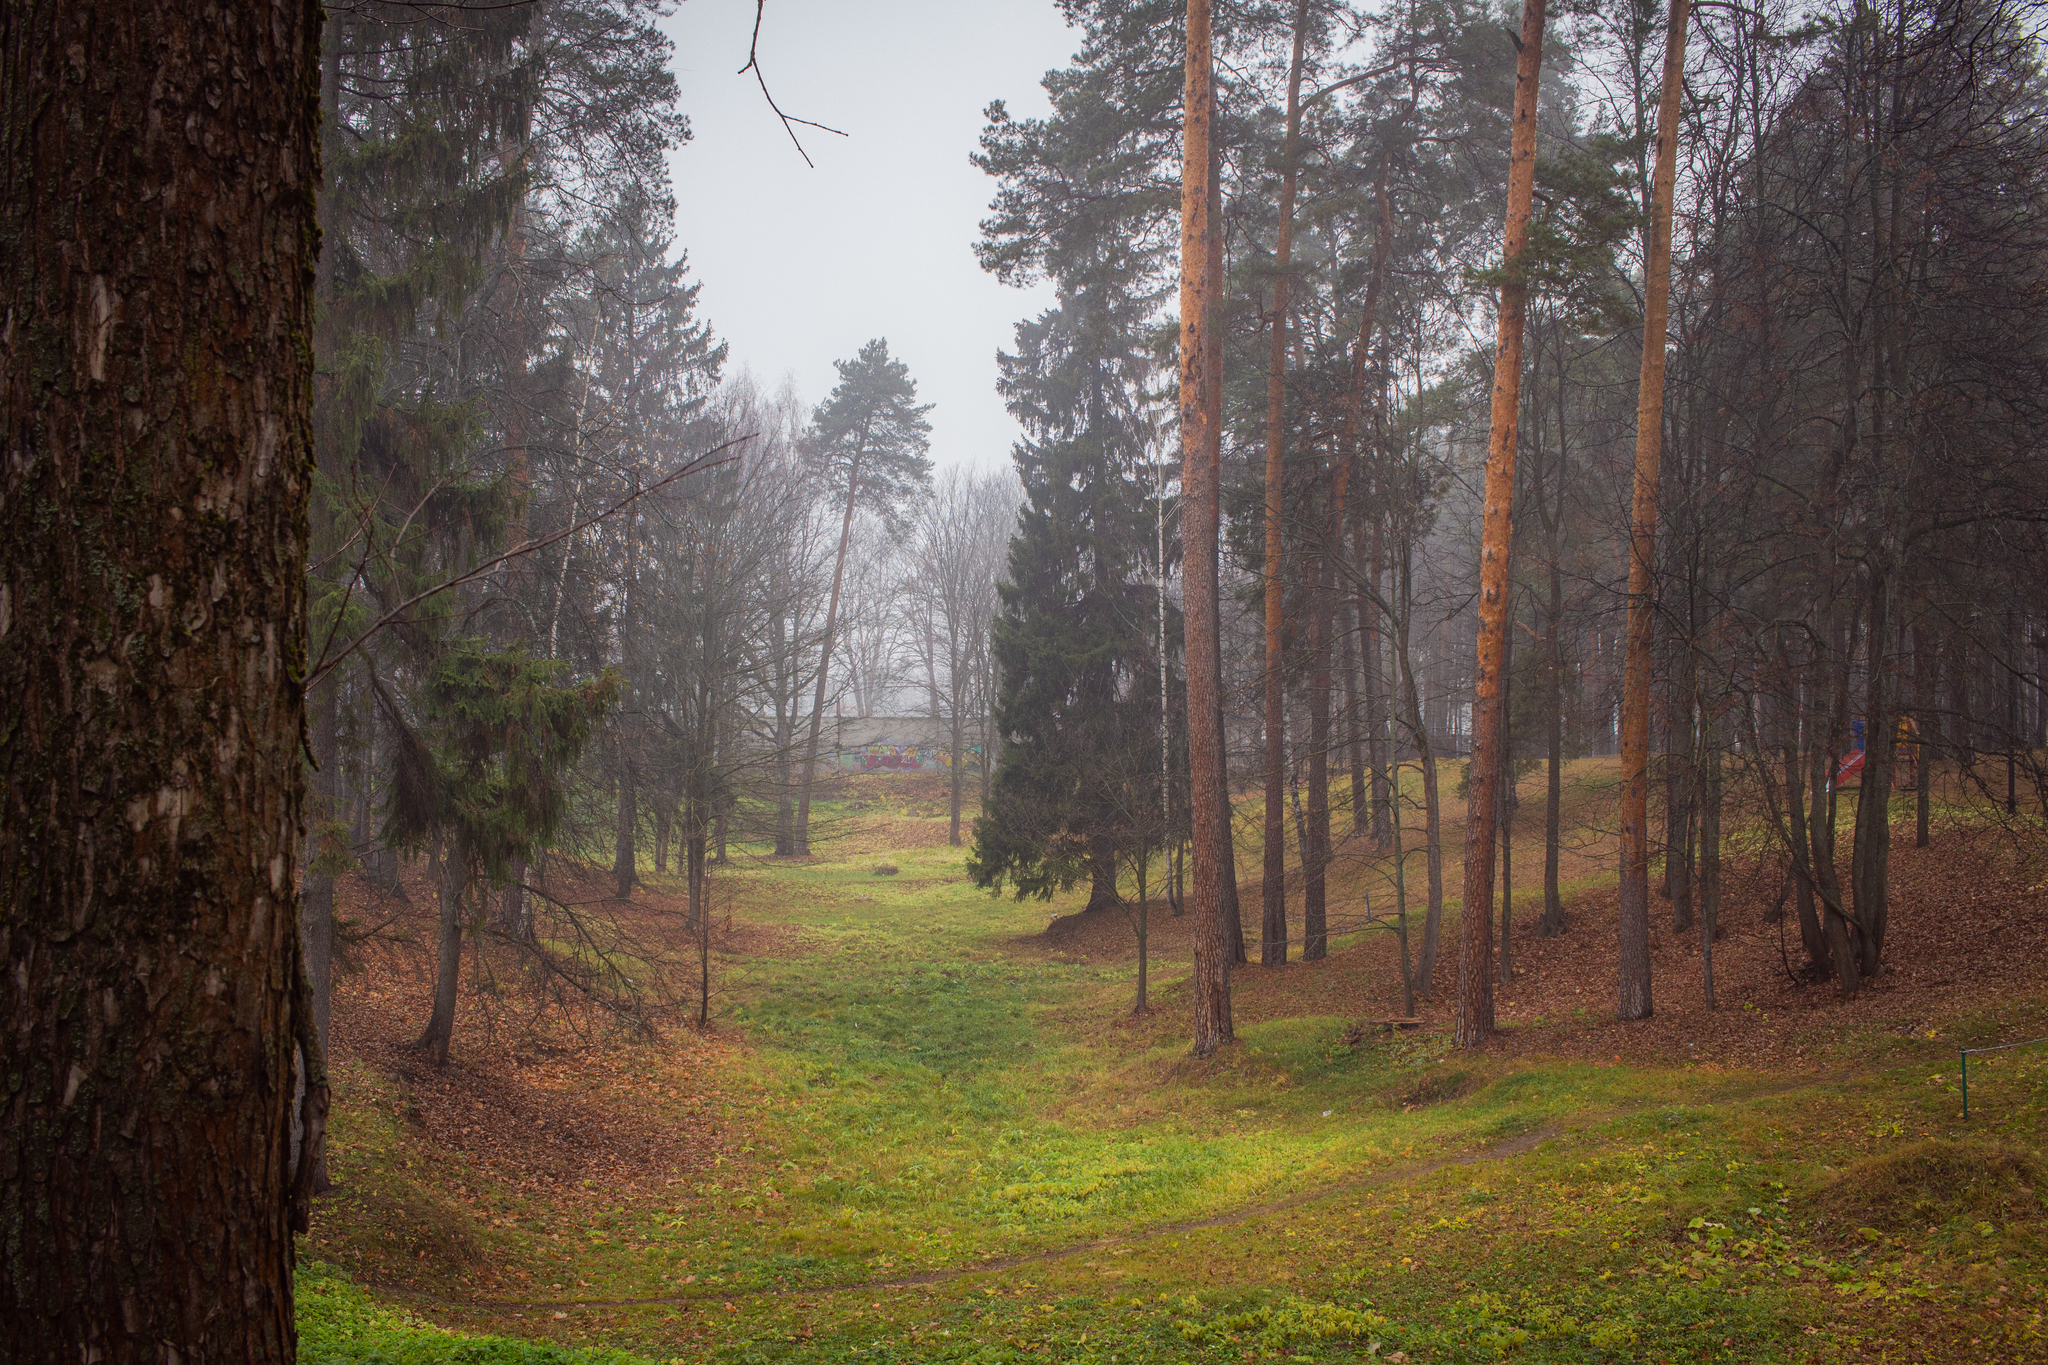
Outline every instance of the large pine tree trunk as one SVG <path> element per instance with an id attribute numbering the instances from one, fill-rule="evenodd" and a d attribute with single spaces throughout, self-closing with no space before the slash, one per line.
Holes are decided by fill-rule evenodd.
<path id="1" fill-rule="evenodd" d="M 1638 403 L 1623 693 L 1620 922 L 1619 927 L 1618 1016 L 1625 1021 L 1648 1018 L 1653 1012 L 1649 935 L 1647 803 L 1655 537 L 1662 424 L 1677 129 L 1689 0 L 1671 0 L 1660 105 L 1652 208 L 1645 254 L 1645 306 Z"/>
<path id="2" fill-rule="evenodd" d="M 1272 304 L 1266 445 L 1264 525 L 1265 707 L 1265 793 L 1260 964 L 1270 966 L 1285 964 L 1289 942 L 1286 917 L 1281 785 L 1285 761 L 1283 659 L 1283 498 L 1290 269 L 1300 111 L 1300 89 L 1308 19 L 1308 0 L 1297 0 L 1290 68 Z"/>
<path id="3" fill-rule="evenodd" d="M 291 1361 L 294 1040 L 308 1049 L 314 1106 L 326 1096 L 301 953 L 295 867 L 300 837 L 312 286 L 316 221 L 319 5 L 228 0 L 206 8 L 141 0 L 23 0 L 8 6 L 0 52 L 0 355 L 0 899 L 0 1014 L 8 1029 L 0 1199 L 7 1246 L 0 1282 L 0 1359 L 15 1361 Z"/>
<path id="4" fill-rule="evenodd" d="M 1184 589 L 1193 840 L 1194 960 L 1191 993 L 1194 1009 L 1193 1052 L 1206 1057 L 1231 1040 L 1230 975 L 1236 951 L 1228 940 L 1224 882 L 1234 874 L 1224 853 L 1230 839 L 1222 746 L 1217 517 L 1220 508 L 1217 472 L 1210 458 L 1211 421 L 1209 349 L 1222 340 L 1216 335 L 1217 281 L 1210 267 L 1213 162 L 1210 143 L 1215 97 L 1212 65 L 1210 0 L 1188 0 L 1184 104 L 1180 372 L 1183 490 Z"/>
<path id="5" fill-rule="evenodd" d="M 1517 66 L 1506 216 L 1489 447 L 1484 486 L 1472 741 L 1466 835 L 1456 1045 L 1470 1047 L 1483 1043 L 1494 1029 L 1493 955 L 1494 839 L 1501 800 L 1510 558 L 1527 285 L 1521 269 L 1532 203 L 1538 93 L 1546 0 L 1525 0 Z"/>

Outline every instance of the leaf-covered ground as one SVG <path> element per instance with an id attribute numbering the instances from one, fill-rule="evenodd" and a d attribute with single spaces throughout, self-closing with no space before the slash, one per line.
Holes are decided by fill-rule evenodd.
<path id="1" fill-rule="evenodd" d="M 1526 942 L 1502 1041 L 1476 1054 L 1450 1051 L 1441 1027 L 1357 1038 L 1354 1020 L 1395 1013 L 1388 934 L 1340 936 L 1328 961 L 1239 973 L 1240 1044 L 1204 1063 L 1186 1057 L 1181 929 L 1158 907 L 1152 1014 L 1132 1020 L 1133 945 L 1120 920 L 992 899 L 969 886 L 928 794 L 900 781 L 869 784 L 814 862 L 741 862 L 714 935 L 712 1033 L 667 1024 L 654 1041 L 522 1016 L 509 982 L 475 993 L 448 1072 L 428 1070 L 403 1045 L 423 1020 L 425 995 L 407 952 L 371 952 L 338 993 L 334 1192 L 302 1245 L 301 1328 L 308 1360 L 658 1361 L 1681 1360 L 2028 1360 L 2048 1358 L 2043 1155 L 2048 1119 L 2048 1046 L 1972 1060 L 1970 1121 L 1961 1120 L 1956 1046 L 2048 1034 L 2043 900 L 2009 844 L 1944 833 L 1926 854 L 1902 846 L 1893 974 L 1856 1002 L 1752 966 L 1777 933 L 1749 883 L 1729 907 L 1717 1012 L 1705 1011 L 1681 942 L 1666 935 L 1654 1032 L 1605 1023 L 1613 969 L 1597 874 L 1580 878 L 1565 939 Z M 650 875 L 639 932 L 681 936 L 672 886 Z M 1339 884 L 1339 905 L 1362 900 L 1375 860 L 1357 853 Z"/>

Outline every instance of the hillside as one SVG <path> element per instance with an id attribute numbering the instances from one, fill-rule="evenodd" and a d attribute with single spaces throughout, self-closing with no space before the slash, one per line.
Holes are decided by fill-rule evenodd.
<path id="1" fill-rule="evenodd" d="M 970 886 L 914 778 L 856 782 L 835 842 L 806 864 L 742 859 L 718 877 L 709 1032 L 658 1013 L 648 1037 L 582 1012 L 537 1014 L 511 980 L 467 995 L 452 1066 L 437 1073 L 404 1046 L 424 1019 L 426 982 L 408 945 L 367 949 L 337 992 L 336 1192 L 322 1203 L 300 1280 L 309 1360 L 448 1359 L 460 1332 L 475 1359 L 555 1359 L 541 1345 L 659 1360 L 1727 1360 L 2025 1360 L 2048 1352 L 2041 1152 L 2048 1123 L 2048 1046 L 1972 1059 L 1970 1120 L 1960 1118 L 1957 1048 L 2048 1035 L 2048 895 L 2001 841 L 1945 830 L 1928 851 L 1898 840 L 1892 969 L 1853 1001 L 1786 976 L 1766 877 L 1736 877 L 1716 954 L 1719 1009 L 1703 1008 L 1695 943 L 1658 929 L 1658 1016 L 1642 1026 L 1611 1023 L 1613 890 L 1589 867 L 1571 891 L 1566 936 L 1534 938 L 1536 909 L 1518 910 L 1518 977 L 1503 990 L 1503 1037 L 1475 1054 L 1446 1046 L 1454 953 L 1412 1033 L 1357 1026 L 1399 1011 L 1390 933 L 1340 935 L 1327 961 L 1237 973 L 1238 1044 L 1209 1062 L 1185 1056 L 1185 923 L 1154 907 L 1152 1012 L 1130 1017 L 1135 943 L 1121 915 L 991 899 Z M 650 875 L 632 922 L 646 943 L 685 944 L 677 883 Z M 1361 855 L 1332 905 L 1347 905 L 1374 873 Z"/>

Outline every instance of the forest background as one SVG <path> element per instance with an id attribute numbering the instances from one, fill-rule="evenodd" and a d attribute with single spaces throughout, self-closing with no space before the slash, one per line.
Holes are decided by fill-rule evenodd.
<path id="1" fill-rule="evenodd" d="M 1676 926 L 1713 941 L 1725 820 L 1776 841 L 1805 966 L 1853 992 L 1884 967 L 1895 761 L 1910 756 L 1923 841 L 1935 772 L 1949 772 L 2016 841 L 2036 841 L 2048 787 L 2044 557 L 2043 101 L 2037 10 L 2012 2 L 1697 9 L 1676 128 L 1654 126 L 1665 15 L 1648 5 L 1536 24 L 1534 206 L 1521 259 L 1500 260 L 1516 52 L 1534 70 L 1529 27 L 1481 5 L 1228 4 L 1213 15 L 1220 72 L 1207 151 L 1185 157 L 1186 10 L 1157 0 L 1065 5 L 1081 44 L 1038 119 L 990 106 L 978 159 L 996 186 L 978 252 L 998 278 L 1049 282 L 1055 303 L 1019 325 L 997 382 L 1022 431 L 1010 476 L 931 476 L 927 422 L 910 372 L 879 339 L 841 363 L 837 387 L 814 405 L 733 380 L 676 249 L 667 154 L 686 133 L 653 3 L 568 0 L 502 9 L 365 4 L 331 15 L 320 46 L 321 252 L 314 281 L 304 934 L 314 1018 L 323 1019 L 333 959 L 388 926 L 336 918 L 332 879 L 354 869 L 402 902 L 401 860 L 424 857 L 436 910 L 421 1046 L 445 1059 L 466 963 L 545 1002 L 646 1028 L 658 1010 L 711 1011 L 708 974 L 685 999 L 659 999 L 625 915 L 644 867 L 685 869 L 689 926 L 708 944 L 717 865 L 744 843 L 805 857 L 825 713 L 917 707 L 952 729 L 951 833 L 969 838 L 968 751 L 983 748 L 971 872 L 984 885 L 1033 896 L 1089 881 L 1099 909 L 1122 902 L 1121 881 L 1195 868 L 1197 909 L 1230 927 L 1220 971 L 1226 1040 L 1229 957 L 1284 962 L 1295 939 L 1282 852 L 1293 814 L 1304 956 L 1327 951 L 1326 877 L 1345 823 L 1375 847 L 1420 822 L 1425 866 L 1411 990 L 1435 991 L 1443 906 L 1441 765 L 1472 733 L 1481 471 L 1493 421 L 1492 322 L 1507 291 L 1526 296 L 1528 358 L 1518 397 L 1504 760 L 1546 765 L 1545 925 L 1559 927 L 1564 761 L 1620 743 L 1623 614 L 1652 599 L 1662 874 Z M 1653 595 L 1627 582 L 1655 136 L 1678 147 Z M 1189 436 L 1184 172 L 1208 166 L 1202 421 L 1215 477 L 1198 491 L 1166 449 Z M 1232 843 L 1195 844 L 1260 787 L 1260 911 L 1240 910 Z M 608 897 L 569 893 L 564 869 L 608 868 Z M 1864 753 L 1853 812 L 1839 774 Z"/>

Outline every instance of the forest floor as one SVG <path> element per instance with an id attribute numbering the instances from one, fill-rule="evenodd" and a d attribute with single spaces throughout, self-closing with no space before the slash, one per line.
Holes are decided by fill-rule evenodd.
<path id="1" fill-rule="evenodd" d="M 1447 1046 L 1458 914 L 1449 905 L 1435 990 L 1413 1032 L 1358 1026 L 1401 1011 L 1395 939 L 1364 912 L 1388 908 L 1390 860 L 1353 839 L 1333 872 L 1330 956 L 1235 975 L 1236 1044 L 1204 1062 L 1187 1056 L 1186 925 L 1160 902 L 1150 911 L 1151 1012 L 1133 1017 L 1136 943 L 1125 914 L 992 898 L 969 885 L 928 778 L 863 779 L 833 804 L 835 838 L 807 862 L 737 856 L 716 878 L 710 1029 L 658 1012 L 652 1037 L 574 1011 L 537 1013 L 514 975 L 469 973 L 451 1066 L 436 1071 L 408 1047 L 425 1019 L 424 879 L 397 912 L 354 885 L 343 907 L 360 924 L 391 920 L 336 984 L 334 1180 L 300 1252 L 302 1359 L 340 1361 L 950 1361 L 1399 1360 L 2035 1361 L 2048 1353 L 2048 1045 L 1972 1058 L 1969 1120 L 1962 1119 L 1957 1049 L 2048 1035 L 2048 877 L 2008 837 L 1945 818 L 1924 851 L 1898 826 L 1888 969 L 1854 999 L 1786 973 L 1772 868 L 1735 863 L 1715 955 L 1717 1010 L 1705 1009 L 1697 934 L 1677 934 L 1657 901 L 1655 1018 L 1615 1024 L 1612 844 L 1599 834 L 1612 776 L 1597 760 L 1576 764 L 1564 811 L 1580 836 L 1565 868 L 1566 934 L 1535 937 L 1542 897 L 1519 893 L 1500 1037 L 1478 1051 Z M 623 915 L 656 978 L 691 972 L 679 882 L 650 874 Z M 1541 878 L 1541 785 L 1528 780 L 1517 828 L 1517 887 Z M 1455 889 L 1462 859 L 1448 818 L 1445 881 Z M 1421 853 L 1407 867 L 1419 943 Z M 592 877 L 564 899 L 603 897 Z"/>

